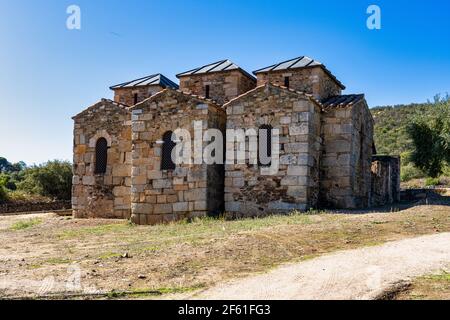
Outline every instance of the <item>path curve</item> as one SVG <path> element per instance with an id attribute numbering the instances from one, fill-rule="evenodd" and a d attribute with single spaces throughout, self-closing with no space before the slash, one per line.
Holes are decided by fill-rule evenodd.
<path id="1" fill-rule="evenodd" d="M 442 269 L 450 268 L 450 233 L 441 233 L 392 242 L 377 246 L 337 252 L 299 263 L 282 266 L 268 273 L 224 283 L 193 296 L 194 299 L 238 299 L 262 300 L 271 299 L 275 300 L 294 299 L 373 299 L 395 283 Z"/>

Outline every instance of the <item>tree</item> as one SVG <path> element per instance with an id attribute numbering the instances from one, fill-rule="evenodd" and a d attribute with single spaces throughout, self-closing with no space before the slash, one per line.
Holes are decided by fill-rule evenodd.
<path id="1" fill-rule="evenodd" d="M 9 171 L 10 167 L 11 167 L 11 163 L 5 158 L 4 157 L 0 157 L 0 173 Z"/>
<path id="2" fill-rule="evenodd" d="M 426 116 L 419 114 L 415 116 L 412 122 L 407 126 L 407 132 L 413 141 L 414 149 L 411 155 L 412 162 L 419 168 L 431 177 L 435 178 L 442 174 L 445 164 L 450 165 L 450 97 L 448 96 L 442 99 L 436 95 L 433 109 L 430 115 Z"/>
<path id="3" fill-rule="evenodd" d="M 28 168 L 24 171 L 23 181 L 18 184 L 18 189 L 31 193 L 38 194 L 61 200 L 70 200 L 71 196 L 72 176 L 72 166 L 70 162 L 64 161 L 54 160 L 41 165 Z"/>

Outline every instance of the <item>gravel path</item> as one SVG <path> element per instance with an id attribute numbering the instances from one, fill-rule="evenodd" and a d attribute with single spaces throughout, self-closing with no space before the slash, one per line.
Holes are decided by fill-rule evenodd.
<path id="1" fill-rule="evenodd" d="M 373 299 L 396 283 L 441 269 L 446 269 L 450 267 L 450 233 L 441 233 L 439 234 L 431 235 L 387 243 L 379 246 L 369 247 L 354 250 L 342 251 L 299 263 L 282 266 L 268 273 L 254 276 L 221 284 L 192 297 L 196 299 L 263 299 Z"/>

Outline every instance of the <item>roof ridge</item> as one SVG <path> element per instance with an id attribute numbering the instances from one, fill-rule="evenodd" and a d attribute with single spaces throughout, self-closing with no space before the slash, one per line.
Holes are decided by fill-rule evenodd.
<path id="1" fill-rule="evenodd" d="M 110 89 L 112 90 L 124 88 L 127 88 L 128 85 L 132 84 L 134 85 L 129 86 L 130 88 L 134 87 L 138 87 L 142 85 L 142 83 L 143 83 L 153 78 L 155 78 L 155 80 L 145 85 L 151 85 L 160 84 L 163 82 L 166 86 L 170 86 L 178 88 L 178 84 L 171 80 L 163 74 L 161 73 L 157 73 L 125 82 L 115 85 L 111 86 Z"/>
<path id="2" fill-rule="evenodd" d="M 322 104 L 324 105 L 325 109 L 337 108 L 346 107 L 350 107 L 358 103 L 364 99 L 365 99 L 365 94 L 347 94 L 343 95 L 338 95 L 332 96 L 322 100 Z"/>
<path id="3" fill-rule="evenodd" d="M 186 76 L 194 76 L 212 73 L 230 71 L 234 70 L 238 70 L 251 79 L 255 81 L 255 77 L 243 69 L 233 61 L 229 59 L 224 59 L 219 61 L 201 66 L 187 71 L 176 74 L 177 79 L 178 78 Z M 215 70 L 220 66 L 224 64 L 228 64 L 219 70 Z"/>

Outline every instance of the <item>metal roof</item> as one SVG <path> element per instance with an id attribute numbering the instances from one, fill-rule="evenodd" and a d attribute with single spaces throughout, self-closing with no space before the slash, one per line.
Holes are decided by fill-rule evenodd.
<path id="1" fill-rule="evenodd" d="M 238 65 L 227 59 L 223 60 L 206 65 L 175 75 L 179 78 L 180 77 L 187 76 L 204 74 L 218 72 L 229 71 L 234 70 L 238 70 L 240 71 L 252 79 L 254 79 L 254 77 L 244 70 L 238 66 Z"/>
<path id="2" fill-rule="evenodd" d="M 348 107 L 353 105 L 357 103 L 365 98 L 364 94 L 352 94 L 348 95 L 344 95 L 334 96 L 326 99 L 322 101 L 324 108 L 331 108 Z"/>
<path id="3" fill-rule="evenodd" d="M 123 83 L 110 87 L 111 91 L 112 90 L 123 88 L 128 88 L 144 86 L 153 85 L 159 85 L 165 88 L 167 88 L 178 89 L 179 87 L 177 84 L 161 74 L 156 74 L 152 75 L 141 78 Z"/>
<path id="4" fill-rule="evenodd" d="M 285 61 L 257 70 L 253 72 L 256 76 L 259 73 L 287 70 L 296 69 L 309 68 L 318 66 L 322 68 L 343 90 L 345 87 L 325 66 L 325 65 L 318 61 L 306 56 L 302 56 L 296 58 Z"/>

